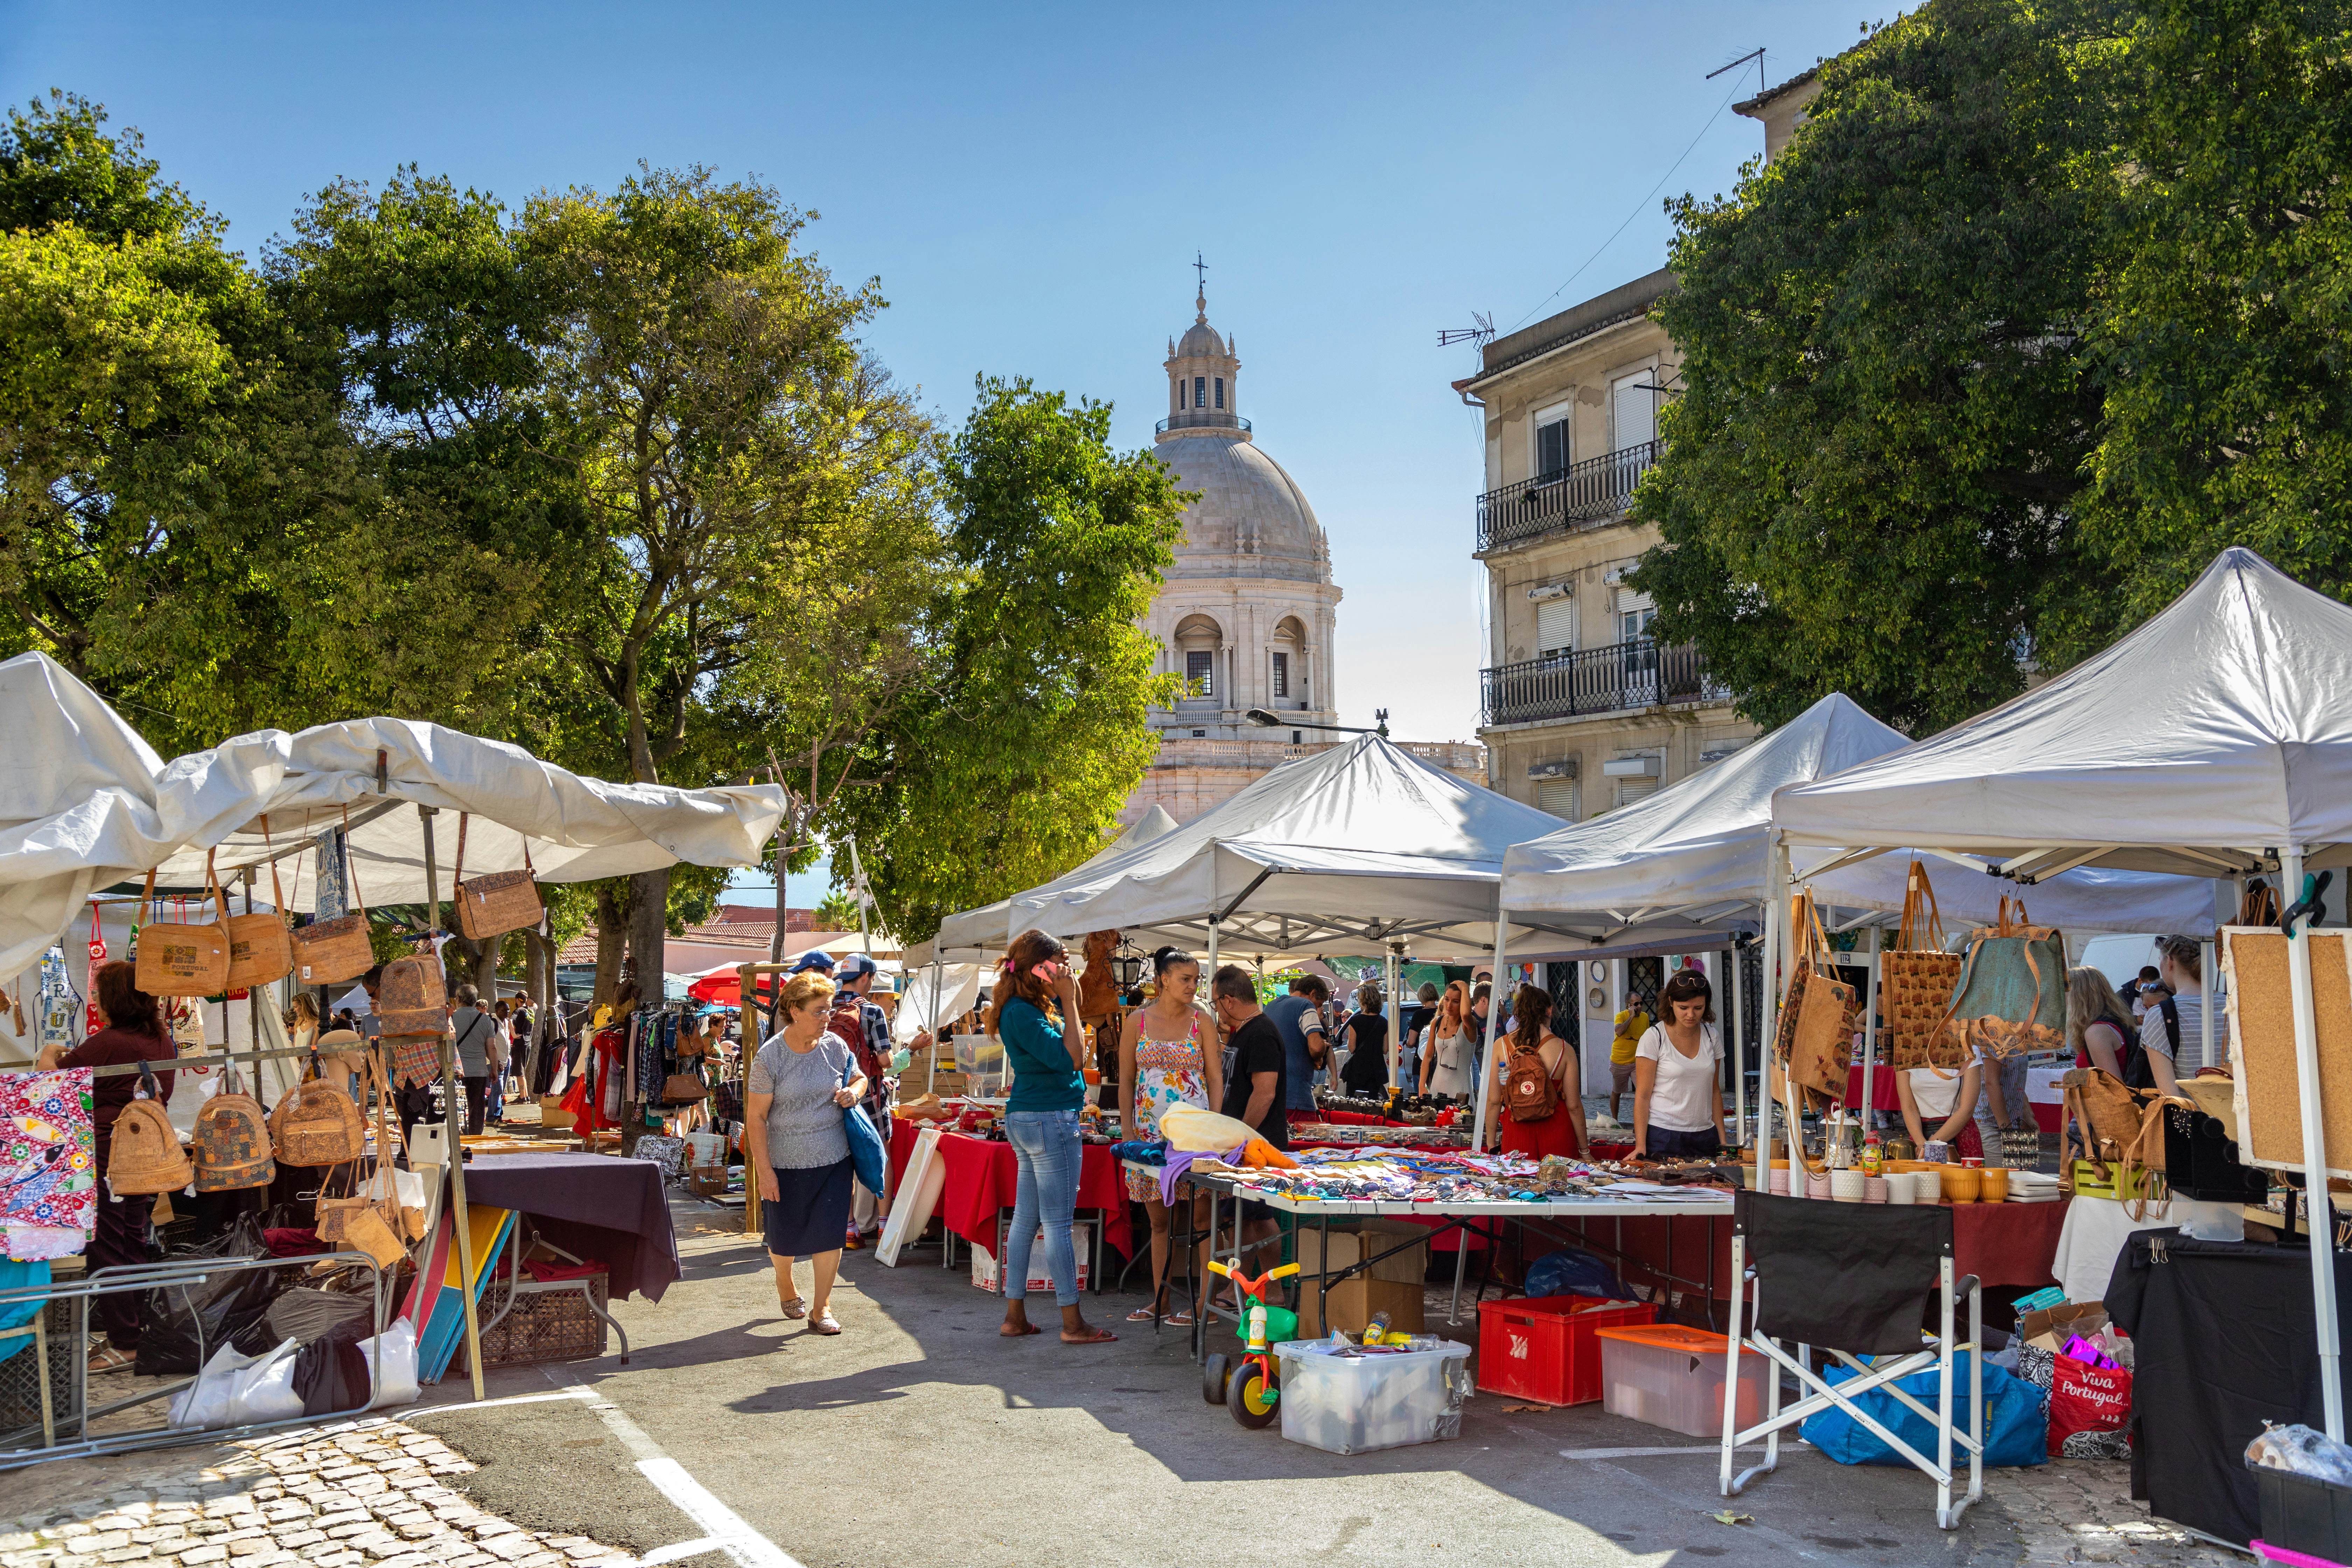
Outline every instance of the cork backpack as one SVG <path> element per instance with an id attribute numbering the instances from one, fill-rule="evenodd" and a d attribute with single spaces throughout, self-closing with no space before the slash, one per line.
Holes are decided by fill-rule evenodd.
<path id="1" fill-rule="evenodd" d="M 275 1179 L 276 1170 L 268 1124 L 260 1103 L 240 1091 L 232 1068 L 221 1093 L 205 1101 L 197 1117 L 194 1132 L 195 1189 L 199 1194 L 266 1186 Z"/>
<path id="2" fill-rule="evenodd" d="M 160 1100 L 155 1098 L 157 1084 L 151 1072 L 142 1069 L 142 1086 L 144 1096 L 125 1104 L 112 1126 L 107 1183 L 113 1197 L 177 1192 L 186 1187 L 193 1178 L 192 1167 Z"/>
<path id="3" fill-rule="evenodd" d="M 365 1126 L 360 1109 L 346 1091 L 320 1077 L 312 1077 L 283 1098 L 269 1116 L 270 1142 L 277 1160 L 289 1165 L 307 1167 L 333 1166 L 360 1159 L 364 1152 Z M 323 1071 L 315 1050 L 310 1058 L 314 1072 Z"/>

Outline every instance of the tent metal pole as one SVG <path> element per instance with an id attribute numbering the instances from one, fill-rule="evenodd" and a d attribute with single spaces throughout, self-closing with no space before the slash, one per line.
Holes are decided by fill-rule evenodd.
<path id="1" fill-rule="evenodd" d="M 460 1293 L 465 1341 L 474 1397 L 478 1401 L 485 1397 L 478 1322 L 473 1288 L 476 1278 L 464 1178 L 464 1099 L 457 1078 L 454 1038 L 445 1030 L 442 1038 L 447 1163 L 451 1194 L 451 1212 L 459 1262 Z M 441 918 L 433 819 L 437 808 L 419 805 L 427 884 L 427 942 L 437 963 L 439 948 L 432 941 Z"/>
<path id="2" fill-rule="evenodd" d="M 1488 1127 L 1488 1110 L 1492 1097 L 1489 1091 L 1492 1073 L 1496 1061 L 1494 1051 L 1500 1016 L 1504 1005 L 1503 977 L 1507 951 L 1507 917 L 1497 917 L 1492 971 L 1494 978 L 1491 991 L 1484 1051 L 1475 1089 L 1477 1097 L 1474 1123 L 1475 1127 L 1473 1152 L 1484 1152 Z M 1457 1264 L 1457 1310 L 1460 1268 Z M 1581 1092 L 1580 1081 L 1576 1087 Z"/>
<path id="3" fill-rule="evenodd" d="M 1776 834 L 1768 847 L 1767 896 L 1762 922 L 1764 943 L 1761 1008 L 1763 1026 L 1759 1045 L 1759 1090 L 1757 1100 L 1755 1192 L 1769 1193 L 1771 1097 L 1770 1079 L 1776 1005 L 1780 994 L 1778 982 L 1781 945 L 1781 915 L 1786 895 L 1786 851 Z M 1790 1168 L 1793 1191 L 1797 1166 L 1793 1160 Z"/>
<path id="4" fill-rule="evenodd" d="M 2215 1065 L 2215 1016 L 2220 1004 L 2216 992 L 2217 973 L 2215 942 L 2209 941 L 2200 944 L 2201 1026 L 2202 1039 L 2200 1069 Z"/>
<path id="5" fill-rule="evenodd" d="M 1733 1122 L 1735 1142 L 1745 1129 L 1747 1106 L 1745 1080 L 1741 973 L 1744 966 L 1742 948 L 1735 945 L 1728 950 L 1727 963 L 1727 994 L 1730 1002 L 1726 1034 L 1729 1041 L 1735 1089 L 1735 1108 Z"/>
<path id="6" fill-rule="evenodd" d="M 2309 915 L 2299 916 L 2289 931 L 2288 960 L 2304 1152 L 2305 1191 L 2310 1237 L 2310 1256 L 2326 1429 L 2332 1440 L 2344 1441 L 2345 1421 L 2340 1370 L 2341 1352 L 2336 1298 L 2334 1211 L 2328 1187 L 2324 1111 L 2317 1048 L 2310 943 L 2303 938 L 2309 928 Z M 2289 846 L 2282 855 L 2281 909 L 2304 898 L 2304 847 Z M 2206 994 L 2207 1016 L 2211 1016 L 2210 983 Z"/>
<path id="7" fill-rule="evenodd" d="M 1866 973 L 1865 1004 L 1862 1016 L 1863 1058 L 1862 1129 L 1866 1139 L 1874 1101 L 1874 1093 L 1875 1023 L 1878 996 L 1882 927 L 1874 923 L 1865 928 L 1869 933 L 1869 964 Z"/>
<path id="8" fill-rule="evenodd" d="M 942 1038 L 946 1022 L 943 1016 L 943 961 L 937 951 L 935 934 L 934 988 L 930 1005 L 932 1045 L 929 1052 L 926 1089 L 927 1095 L 935 1092 L 939 1047 Z"/>
<path id="9" fill-rule="evenodd" d="M 1387 1081 L 1392 1086 L 1396 1083 L 1401 1061 L 1402 1040 L 1400 1037 L 1402 1006 L 1399 993 L 1402 976 L 1402 942 L 1391 941 L 1384 959 L 1386 1011 L 1389 1026 L 1387 1033 Z"/>

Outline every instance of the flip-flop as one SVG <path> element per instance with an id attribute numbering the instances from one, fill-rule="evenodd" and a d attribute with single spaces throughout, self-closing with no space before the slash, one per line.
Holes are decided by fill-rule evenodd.
<path id="1" fill-rule="evenodd" d="M 780 1299 L 780 1310 L 786 1319 L 796 1321 L 804 1318 L 807 1314 L 806 1304 L 803 1298 L 796 1295 L 789 1299 Z"/>
<path id="2" fill-rule="evenodd" d="M 1126 1321 L 1131 1323 L 1148 1323 L 1155 1321 L 1156 1315 L 1149 1306 L 1134 1310 L 1129 1314 Z"/>
<path id="3" fill-rule="evenodd" d="M 829 1307 L 816 1314 L 809 1320 L 809 1331 L 826 1336 L 838 1335 L 843 1331 Z"/>
<path id="4" fill-rule="evenodd" d="M 1065 1332 L 1061 1337 L 1061 1342 L 1066 1345 L 1078 1346 L 1113 1342 L 1118 1339 L 1118 1335 L 1108 1330 L 1090 1325 L 1090 1331 L 1086 1337 L 1072 1339 Z"/>
<path id="5" fill-rule="evenodd" d="M 1180 1310 L 1160 1319 L 1161 1324 L 1166 1327 L 1187 1328 L 1193 1326 L 1195 1321 L 1190 1310 Z"/>

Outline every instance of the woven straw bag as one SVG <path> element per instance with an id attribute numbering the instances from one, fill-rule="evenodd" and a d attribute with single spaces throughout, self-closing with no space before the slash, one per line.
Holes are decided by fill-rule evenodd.
<path id="1" fill-rule="evenodd" d="M 142 1089 L 146 1098 L 134 1099 L 123 1107 L 110 1131 L 110 1149 L 106 1181 L 114 1197 L 177 1192 L 191 1184 L 194 1170 L 157 1095 L 158 1086 L 152 1073 L 142 1066 Z"/>
<path id="2" fill-rule="evenodd" d="M 276 1165 L 267 1121 L 260 1103 L 239 1090 L 233 1068 L 228 1068 L 223 1092 L 207 1100 L 198 1113 L 194 1131 L 194 1186 L 198 1194 L 267 1186 L 276 1178 Z"/>
<path id="3" fill-rule="evenodd" d="M 1790 929 L 1796 935 L 1798 951 L 1778 1028 L 1776 1052 L 1790 1083 L 1814 1095 L 1843 1101 L 1847 1090 L 1855 988 L 1834 978 L 1829 970 L 1827 940 L 1809 889 L 1793 899 Z"/>
<path id="4" fill-rule="evenodd" d="M 226 986 L 230 991 L 269 984 L 292 973 L 295 966 L 293 943 L 285 911 L 285 900 L 274 857 L 269 860 L 274 908 L 268 912 L 229 916 L 227 920 L 230 945 Z M 271 848 L 266 815 L 259 819 L 265 835 L 266 851 Z"/>
<path id="5" fill-rule="evenodd" d="M 313 1076 L 283 1098 L 268 1117 L 271 1142 L 276 1160 L 289 1165 L 306 1167 L 332 1166 L 362 1159 L 365 1149 L 365 1122 L 358 1106 L 343 1089 Z M 320 1057 L 314 1049 L 310 1061 L 314 1072 L 324 1072 Z"/>
<path id="6" fill-rule="evenodd" d="M 1943 1026 L 1954 985 L 1963 967 L 1962 956 L 1944 951 L 1944 933 L 1935 896 L 1923 863 L 1915 859 L 1910 866 L 1895 948 L 1881 954 L 1880 1005 L 1886 1021 L 1881 1037 L 1888 1064 L 1896 1068 L 1963 1067 L 1967 1058 L 1964 1046 Z"/>
<path id="7" fill-rule="evenodd" d="M 535 871 L 531 868 L 527 835 L 523 839 L 525 867 L 524 870 L 491 873 L 467 881 L 463 869 L 468 816 L 461 812 L 453 894 L 456 922 L 462 935 L 478 942 L 539 924 L 543 910 L 535 884 Z"/>
<path id="8" fill-rule="evenodd" d="M 200 924 L 165 923 L 159 919 L 142 926 L 137 934 L 135 984 L 150 995 L 207 996 L 222 994 L 226 988 L 231 941 L 226 924 L 216 917 L 226 906 L 215 886 L 215 921 Z M 155 870 L 147 873 L 142 906 L 154 903 Z"/>
<path id="9" fill-rule="evenodd" d="M 315 921 L 292 933 L 297 978 L 306 986 L 333 984 L 359 977 L 374 964 L 364 903 L 356 884 L 355 868 L 349 854 L 349 812 L 344 810 L 344 862 L 352 910 L 331 920 Z"/>

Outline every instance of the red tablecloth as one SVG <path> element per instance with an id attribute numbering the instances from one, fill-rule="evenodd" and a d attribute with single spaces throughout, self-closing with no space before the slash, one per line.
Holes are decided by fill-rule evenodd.
<path id="1" fill-rule="evenodd" d="M 941 1136 L 938 1151 L 946 1173 L 938 1213 L 947 1228 L 992 1255 L 997 1245 L 996 1229 L 999 1210 L 1013 1207 L 1017 1190 L 1017 1162 L 1010 1144 L 949 1131 Z M 1103 1211 L 1105 1240 L 1123 1257 L 1130 1255 L 1132 1241 L 1129 1205 L 1120 1165 L 1106 1145 L 1087 1144 L 1082 1148 L 1082 1168 L 1076 1206 L 1081 1210 L 1098 1208 Z M 902 1174 L 922 1123 L 895 1121 L 890 1152 L 892 1192 L 899 1192 Z"/>
<path id="2" fill-rule="evenodd" d="M 1895 1084 L 1896 1070 L 1879 1061 L 1873 1068 L 1871 1086 L 1873 1110 L 1896 1111 L 1900 1109 Z M 1863 1093 L 1863 1068 L 1859 1064 L 1850 1068 L 1846 1102 L 1849 1107 L 1859 1106 Z"/>

